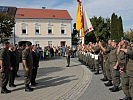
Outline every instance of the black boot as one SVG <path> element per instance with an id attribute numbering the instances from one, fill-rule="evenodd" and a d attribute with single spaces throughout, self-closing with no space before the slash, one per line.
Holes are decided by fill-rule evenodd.
<path id="1" fill-rule="evenodd" d="M 111 92 L 115 92 L 119 91 L 119 87 L 117 86 L 115 86 L 109 89 Z"/>
<path id="2" fill-rule="evenodd" d="M 109 87 L 107 86 L 112 86 L 112 81 L 109 80 L 107 83 L 103 83 L 105 84 L 105 86 Z"/>
<path id="3" fill-rule="evenodd" d="M 11 93 L 11 90 L 9 90 L 6 88 L 2 88 L 1 93 L 4 94 Z"/>
<path id="4" fill-rule="evenodd" d="M 34 89 L 28 86 L 30 85 L 25 85 L 25 91 L 28 92 L 32 92 L 33 90 Z"/>

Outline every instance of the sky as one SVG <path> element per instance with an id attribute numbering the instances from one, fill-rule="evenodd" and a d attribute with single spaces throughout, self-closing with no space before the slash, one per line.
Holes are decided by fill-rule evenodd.
<path id="1" fill-rule="evenodd" d="M 94 16 L 98 17 L 101 16 L 105 18 L 110 18 L 113 12 L 117 14 L 117 15 L 122 17 L 123 23 L 124 32 L 129 31 L 131 29 L 133 29 L 133 8 L 132 4 L 133 0 L 82 0 L 83 6 L 87 13 L 90 18 Z M 0 6 L 13 6 L 19 8 L 37 8 L 41 9 L 42 7 L 46 7 L 46 9 L 63 9 L 68 10 L 73 20 L 73 24 L 74 23 L 76 18 L 77 4 L 78 6 L 77 0 L 0 0 Z"/>

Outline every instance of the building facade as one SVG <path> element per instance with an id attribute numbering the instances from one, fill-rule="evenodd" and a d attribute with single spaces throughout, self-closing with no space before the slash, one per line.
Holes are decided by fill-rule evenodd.
<path id="1" fill-rule="evenodd" d="M 16 22 L 14 30 L 15 38 L 15 43 L 21 45 L 27 41 L 33 42 L 31 43 L 34 44 L 38 44 L 42 47 L 47 46 L 67 46 L 65 45 L 71 46 L 71 42 L 72 24 L 72 19 L 67 10 L 62 10 L 44 9 L 39 9 L 21 8 L 17 8 L 15 19 Z"/>

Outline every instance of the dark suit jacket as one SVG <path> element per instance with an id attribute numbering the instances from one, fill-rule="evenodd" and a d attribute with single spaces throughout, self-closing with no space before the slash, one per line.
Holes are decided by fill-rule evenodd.
<path id="1" fill-rule="evenodd" d="M 35 53 L 37 52 L 32 51 L 33 63 L 33 69 L 35 67 L 39 67 L 39 54 Z"/>

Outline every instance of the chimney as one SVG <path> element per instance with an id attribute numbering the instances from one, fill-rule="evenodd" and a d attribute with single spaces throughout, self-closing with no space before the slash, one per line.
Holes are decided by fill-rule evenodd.
<path id="1" fill-rule="evenodd" d="M 46 9 L 46 7 L 42 7 L 42 9 Z"/>

